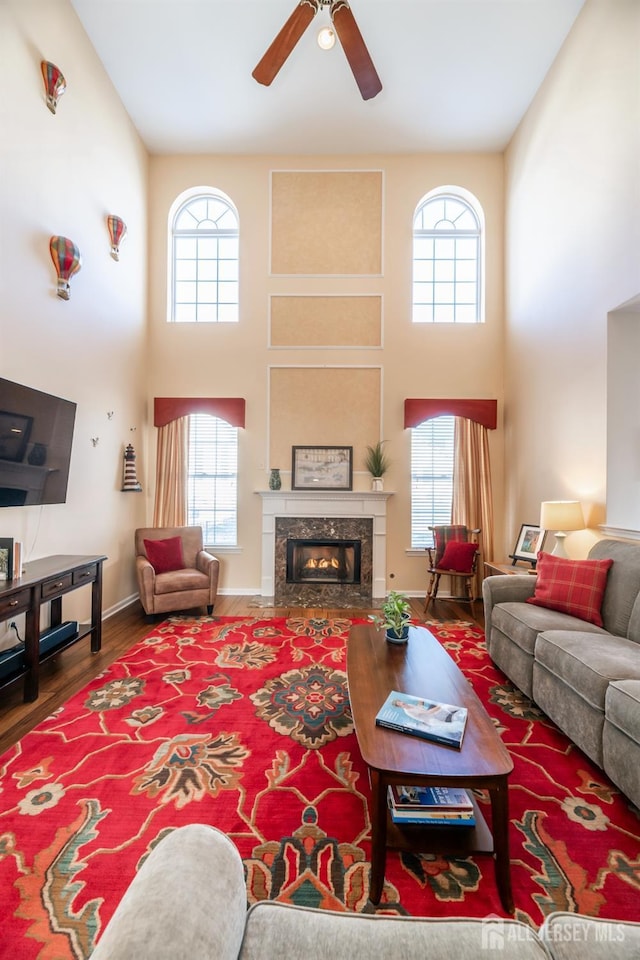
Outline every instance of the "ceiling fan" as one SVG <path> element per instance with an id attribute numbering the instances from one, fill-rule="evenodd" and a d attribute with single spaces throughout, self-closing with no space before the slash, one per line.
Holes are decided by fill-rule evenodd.
<path id="1" fill-rule="evenodd" d="M 270 85 L 320 8 L 329 7 L 331 20 L 364 100 L 372 99 L 381 91 L 382 85 L 347 0 L 299 0 L 298 4 L 253 71 L 252 76 L 260 83 L 266 86 Z"/>

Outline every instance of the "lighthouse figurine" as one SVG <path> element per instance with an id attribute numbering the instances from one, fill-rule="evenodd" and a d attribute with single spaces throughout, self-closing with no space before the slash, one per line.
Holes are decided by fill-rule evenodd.
<path id="1" fill-rule="evenodd" d="M 142 489 L 141 484 L 138 482 L 136 474 L 136 455 L 133 445 L 129 443 L 126 447 L 124 454 L 124 477 L 122 489 L 123 492 L 140 492 Z"/>

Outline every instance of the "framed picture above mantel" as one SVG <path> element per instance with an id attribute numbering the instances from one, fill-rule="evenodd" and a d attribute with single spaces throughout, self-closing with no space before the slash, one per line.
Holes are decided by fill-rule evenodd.
<path id="1" fill-rule="evenodd" d="M 352 490 L 353 478 L 353 446 L 292 446 L 292 471 L 291 490 Z"/>

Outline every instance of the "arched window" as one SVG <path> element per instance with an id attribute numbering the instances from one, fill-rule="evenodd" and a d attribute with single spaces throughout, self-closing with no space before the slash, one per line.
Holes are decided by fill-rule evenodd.
<path id="1" fill-rule="evenodd" d="M 174 322 L 237 322 L 239 298 L 239 224 L 237 212 L 230 199 L 220 192 L 209 188 L 200 188 L 197 193 L 190 191 L 187 199 L 182 195 L 175 203 L 170 216 L 170 302 L 169 321 Z"/>
<path id="2" fill-rule="evenodd" d="M 479 204 L 468 192 L 456 187 L 442 187 L 423 198 L 415 211 L 413 229 L 413 307 L 412 318 L 415 323 L 474 323 L 483 321 L 482 261 L 483 217 Z"/>

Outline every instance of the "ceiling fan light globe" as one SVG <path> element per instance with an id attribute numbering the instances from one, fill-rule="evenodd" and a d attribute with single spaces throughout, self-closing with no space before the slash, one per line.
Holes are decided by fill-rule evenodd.
<path id="1" fill-rule="evenodd" d="M 320 48 L 324 50 L 329 50 L 334 47 L 336 40 L 336 36 L 334 31 L 331 27 L 325 26 L 318 31 L 317 38 L 317 42 Z"/>

